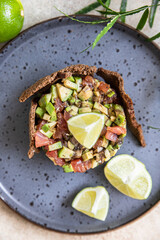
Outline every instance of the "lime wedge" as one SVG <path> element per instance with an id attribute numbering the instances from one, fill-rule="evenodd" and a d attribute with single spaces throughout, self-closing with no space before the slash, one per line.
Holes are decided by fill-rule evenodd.
<path id="1" fill-rule="evenodd" d="M 130 197 L 141 200 L 143 199 L 147 199 L 151 191 L 152 187 L 152 180 L 150 175 L 146 169 L 144 164 L 135 158 L 131 156 L 126 154 L 122 154 L 115 157 L 110 160 L 106 165 L 104 169 L 104 172 L 106 177 L 111 184 L 121 192 Z"/>
<path id="2" fill-rule="evenodd" d="M 97 141 L 104 126 L 105 118 L 106 117 L 102 114 L 94 113 L 87 113 L 83 114 L 80 114 L 74 117 L 70 118 L 67 122 L 69 131 L 70 131 L 78 142 L 85 147 L 89 149 L 93 147 L 93 146 Z"/>
<path id="3" fill-rule="evenodd" d="M 72 207 L 81 212 L 93 218 L 104 221 L 106 218 L 108 212 L 109 204 L 109 195 L 107 191 L 104 187 L 100 186 L 96 186 L 98 187 L 91 187 L 85 188 L 78 193 L 74 199 L 72 203 Z"/>

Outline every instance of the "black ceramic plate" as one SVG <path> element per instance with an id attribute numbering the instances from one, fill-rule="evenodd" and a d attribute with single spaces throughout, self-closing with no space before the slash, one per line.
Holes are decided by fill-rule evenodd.
<path id="1" fill-rule="evenodd" d="M 160 173 L 159 175 L 160 163 L 159 142 L 160 134 L 159 130 L 149 129 L 148 126 L 159 126 L 160 120 L 160 103 L 159 99 L 160 95 L 159 81 L 160 71 L 160 51 L 153 44 L 146 41 L 145 37 L 124 25 L 117 23 L 100 42 L 95 49 L 81 53 L 103 28 L 104 24 L 94 25 L 87 25 L 71 21 L 67 18 L 60 19 L 54 19 L 35 26 L 29 29 L 7 45 L 0 53 L 0 100 L 1 104 L 0 109 L 0 142 L 1 146 L 0 157 L 0 191 L 1 197 L 6 203 L 23 216 L 32 221 L 48 228 L 60 231 L 69 232 L 90 233 L 103 231 L 116 228 L 136 218 L 150 208 L 159 200 L 160 194 Z M 47 158 L 43 152 L 36 154 L 34 158 L 29 161 L 27 154 L 29 142 L 28 133 L 28 116 L 30 104 L 30 99 L 23 104 L 18 102 L 18 98 L 23 90 L 42 77 L 72 64 L 76 64 L 81 63 L 90 65 L 94 65 L 118 72 L 123 75 L 126 92 L 131 96 L 135 105 L 135 111 L 138 121 L 142 124 L 147 145 L 145 148 L 141 147 L 129 131 L 122 147 L 118 154 L 123 153 L 131 154 L 144 162 L 152 177 L 153 182 L 153 186 L 151 194 L 147 200 L 141 201 L 132 199 L 122 194 L 112 187 L 105 178 L 103 171 L 104 165 L 98 167 L 83 174 L 79 173 L 64 173 L 62 168 L 54 166 L 52 162 Z M 71 203 L 77 192 L 85 187 L 101 185 L 107 189 L 110 195 L 110 206 L 107 219 L 103 222 L 88 217 L 71 208 Z M 92 16 L 84 17 L 82 16 L 78 19 L 85 20 L 92 20 L 97 18 Z"/>

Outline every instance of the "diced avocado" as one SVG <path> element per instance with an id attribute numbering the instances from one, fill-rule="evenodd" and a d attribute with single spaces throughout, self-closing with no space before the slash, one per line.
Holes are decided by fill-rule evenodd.
<path id="1" fill-rule="evenodd" d="M 50 89 L 51 95 L 51 102 L 54 103 L 54 99 L 58 97 L 57 90 L 55 85 L 52 85 Z"/>
<path id="2" fill-rule="evenodd" d="M 93 108 L 94 108 L 101 111 L 103 113 L 107 115 L 108 115 L 108 109 L 101 104 L 97 102 L 95 102 Z"/>
<path id="3" fill-rule="evenodd" d="M 42 130 L 45 132 L 49 131 L 48 130 L 52 131 L 55 126 L 57 122 L 54 121 L 54 122 L 44 124 L 42 127 Z"/>
<path id="4" fill-rule="evenodd" d="M 41 133 L 49 138 L 51 138 L 51 137 L 53 134 L 54 133 L 49 130 L 46 132 L 45 132 L 41 129 L 40 131 Z"/>
<path id="5" fill-rule="evenodd" d="M 108 149 L 109 152 L 114 150 L 112 145 L 110 145 L 112 144 L 108 145 L 107 149 Z"/>
<path id="6" fill-rule="evenodd" d="M 57 123 L 56 121 L 52 121 L 52 122 L 47 124 L 50 128 L 51 129 L 55 127 Z"/>
<path id="7" fill-rule="evenodd" d="M 77 107 L 74 105 L 70 106 L 68 106 L 65 110 L 71 114 L 72 116 L 77 115 L 78 111 L 78 107 Z"/>
<path id="8" fill-rule="evenodd" d="M 43 116 L 43 119 L 49 121 L 50 121 L 51 117 L 49 114 L 45 113 Z"/>
<path id="9" fill-rule="evenodd" d="M 97 161 L 93 159 L 92 162 L 92 168 L 94 168 L 98 166 L 98 162 Z"/>
<path id="10" fill-rule="evenodd" d="M 107 148 L 105 151 L 105 161 L 109 160 L 111 156 L 109 150 Z"/>
<path id="11" fill-rule="evenodd" d="M 115 93 L 114 91 L 110 91 L 107 95 L 108 97 L 112 97 Z"/>
<path id="12" fill-rule="evenodd" d="M 81 100 L 79 99 L 75 99 L 75 105 L 79 107 L 81 106 Z"/>
<path id="13" fill-rule="evenodd" d="M 80 77 L 75 77 L 75 79 L 77 86 L 77 92 L 80 92 L 82 88 L 82 78 Z"/>
<path id="14" fill-rule="evenodd" d="M 75 89 L 73 92 L 73 97 L 77 98 L 77 91 Z"/>
<path id="15" fill-rule="evenodd" d="M 100 96 L 100 92 L 98 91 L 94 91 L 94 95 L 98 97 Z"/>
<path id="16" fill-rule="evenodd" d="M 62 167 L 64 171 L 64 172 L 68 173 L 69 172 L 73 172 L 73 169 L 71 164 L 64 164 Z"/>
<path id="17" fill-rule="evenodd" d="M 68 100 L 71 105 L 74 104 L 76 99 L 74 98 L 76 97 L 71 96 Z"/>
<path id="18" fill-rule="evenodd" d="M 58 94 L 59 98 L 60 96 L 61 101 L 65 102 L 63 101 L 65 101 L 72 95 L 73 91 L 72 90 L 65 87 L 58 83 L 57 82 L 56 87 Z"/>
<path id="19" fill-rule="evenodd" d="M 92 91 L 89 87 L 90 86 L 85 86 L 82 90 L 78 95 L 78 96 L 82 101 L 87 100 L 93 96 L 93 92 Z"/>
<path id="20" fill-rule="evenodd" d="M 74 145 L 69 141 L 68 141 L 67 145 L 68 143 L 68 148 L 72 150 L 74 149 Z"/>
<path id="21" fill-rule="evenodd" d="M 118 104 L 114 104 L 113 106 L 115 110 L 118 110 L 123 112 L 123 107 L 122 106 Z"/>
<path id="22" fill-rule="evenodd" d="M 83 108 L 79 108 L 79 114 L 84 113 L 88 113 L 92 111 L 91 108 L 87 107 L 81 107 Z"/>
<path id="23" fill-rule="evenodd" d="M 42 126 L 42 130 L 45 132 L 46 132 L 51 128 L 47 125 L 49 124 L 45 124 Z"/>
<path id="24" fill-rule="evenodd" d="M 72 76 L 69 77 L 65 79 L 69 80 L 71 80 L 69 81 L 75 82 L 75 78 Z"/>
<path id="25" fill-rule="evenodd" d="M 59 141 L 51 145 L 49 145 L 49 151 L 54 151 L 54 150 L 62 148 L 62 144 L 61 141 Z"/>
<path id="26" fill-rule="evenodd" d="M 109 144 L 109 140 L 108 140 L 104 137 L 103 136 L 102 147 L 107 148 L 108 144 Z"/>
<path id="27" fill-rule="evenodd" d="M 43 118 L 43 116 L 45 112 L 45 110 L 43 108 L 39 107 L 37 107 L 36 112 L 35 111 L 36 115 L 40 118 Z"/>
<path id="28" fill-rule="evenodd" d="M 58 156 L 61 158 L 70 158 L 74 155 L 74 151 L 73 151 L 70 149 L 64 146 L 63 147 L 63 148 L 58 151 Z"/>
<path id="29" fill-rule="evenodd" d="M 110 104 L 106 104 L 104 105 L 106 108 L 110 108 Z"/>
<path id="30" fill-rule="evenodd" d="M 111 121 L 114 122 L 116 118 L 115 116 L 110 116 Z"/>
<path id="31" fill-rule="evenodd" d="M 88 101 L 82 101 L 82 107 L 87 107 L 92 108 L 93 107 L 93 103 L 92 103 Z"/>
<path id="32" fill-rule="evenodd" d="M 120 114 L 119 114 L 115 120 L 114 122 L 119 126 L 124 122 L 125 118 L 125 116 Z"/>
<path id="33" fill-rule="evenodd" d="M 77 84 L 71 81 L 66 79 L 65 81 L 64 79 L 64 86 L 71 89 L 76 90 L 77 90 Z"/>
<path id="34" fill-rule="evenodd" d="M 96 109 L 93 109 L 92 112 L 99 113 L 100 113 L 102 112 Z"/>
<path id="35" fill-rule="evenodd" d="M 49 114 L 51 116 L 51 120 L 54 121 L 58 120 L 57 119 L 56 111 L 55 108 L 51 102 L 49 102 L 46 106 L 46 110 Z"/>
<path id="36" fill-rule="evenodd" d="M 86 161 L 93 158 L 93 151 L 89 151 L 85 153 L 83 153 L 82 157 L 84 162 L 85 161 Z"/>
<path id="37" fill-rule="evenodd" d="M 40 107 L 45 108 L 48 103 L 50 102 L 51 98 L 51 93 L 49 93 L 44 95 L 40 98 L 39 102 L 38 102 Z"/>
<path id="38" fill-rule="evenodd" d="M 105 123 L 106 126 L 111 126 L 112 122 L 109 118 Z"/>

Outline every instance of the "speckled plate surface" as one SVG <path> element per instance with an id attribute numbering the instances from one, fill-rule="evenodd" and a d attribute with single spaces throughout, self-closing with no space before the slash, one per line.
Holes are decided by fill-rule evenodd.
<path id="1" fill-rule="evenodd" d="M 35 26 L 26 31 L 4 48 L 0 55 L 0 124 L 1 128 L 0 135 L 0 190 L 1 198 L 10 206 L 19 213 L 34 222 L 51 229 L 66 232 L 93 233 L 113 229 L 126 223 L 136 218 L 154 205 L 160 199 L 160 158 L 159 146 L 160 130 L 148 129 L 148 126 L 159 126 L 160 118 L 160 87 L 159 83 L 160 69 L 160 51 L 153 44 L 146 41 L 144 37 L 126 26 L 117 23 L 100 42 L 94 51 L 90 50 L 80 53 L 84 49 L 92 42 L 97 33 L 101 31 L 103 24 L 95 25 L 87 25 L 71 21 L 66 18 L 61 19 L 54 19 Z M 18 102 L 18 98 L 23 90 L 42 77 L 69 65 L 80 63 L 102 67 L 121 73 L 123 75 L 126 92 L 131 96 L 135 105 L 135 112 L 138 120 L 142 124 L 147 145 L 145 148 L 140 147 L 138 143 L 129 131 L 123 145 L 118 153 L 125 153 L 130 154 L 138 158 L 144 162 L 152 177 L 153 181 L 153 187 L 150 197 L 144 201 L 135 200 L 125 196 L 112 187 L 105 178 L 103 172 L 104 165 L 98 167 L 83 174 L 64 173 L 62 169 L 53 165 L 43 152 L 35 155 L 33 159 L 29 160 L 27 154 L 29 142 L 28 133 L 28 116 L 30 104 L 30 99 L 23 104 Z M 110 206 L 107 219 L 103 222 L 90 218 L 72 209 L 71 203 L 75 195 L 84 187 L 101 185 L 107 188 L 110 195 Z M 83 17 L 82 15 L 80 19 L 92 20 L 94 16 Z"/>

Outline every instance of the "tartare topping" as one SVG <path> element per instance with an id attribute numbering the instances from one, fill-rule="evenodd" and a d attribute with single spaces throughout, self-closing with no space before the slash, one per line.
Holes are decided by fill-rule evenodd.
<path id="1" fill-rule="evenodd" d="M 36 111 L 36 116 L 35 147 L 37 148 L 42 147 L 46 153 L 47 157 L 53 161 L 55 165 L 63 166 L 64 172 L 84 172 L 90 168 L 93 168 L 114 156 L 117 151 L 123 143 L 123 139 L 126 134 L 126 120 L 123 108 L 120 104 L 115 90 L 111 88 L 109 84 L 98 80 L 90 76 L 86 76 L 82 77 L 78 76 L 73 76 L 63 79 L 59 82 L 51 86 L 48 92 L 40 97 Z"/>

